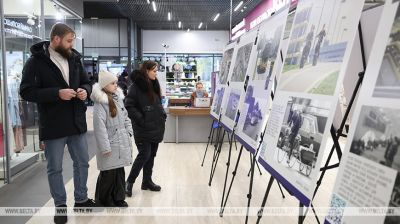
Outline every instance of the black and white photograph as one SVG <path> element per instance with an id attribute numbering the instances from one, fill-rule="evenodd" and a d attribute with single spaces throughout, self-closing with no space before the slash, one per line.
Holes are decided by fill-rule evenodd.
<path id="1" fill-rule="evenodd" d="M 219 82 L 221 84 L 226 84 L 227 82 L 230 68 L 233 54 L 234 50 L 234 48 L 233 48 L 226 50 L 224 53 L 223 58 L 221 62 Z"/>
<path id="2" fill-rule="evenodd" d="M 397 208 L 395 209 L 400 208 L 400 172 L 398 172 L 397 175 L 392 192 L 390 200 L 389 205 L 388 207 Z M 396 215 L 398 214 L 399 214 L 399 210 L 395 211 L 396 216 L 393 214 L 388 215 L 385 219 L 384 224 L 396 224 L 400 223 L 400 216 Z"/>
<path id="3" fill-rule="evenodd" d="M 221 106 L 225 89 L 225 87 L 220 87 L 222 88 L 217 89 L 214 99 L 212 108 L 212 112 L 216 114 L 218 116 L 220 114 Z"/>
<path id="4" fill-rule="evenodd" d="M 348 46 L 353 40 L 358 21 L 358 17 L 354 16 L 361 12 L 364 1 L 350 1 L 334 0 L 330 1 L 312 0 L 302 1 L 302 3 L 297 9 L 290 36 L 289 44 L 285 58 L 283 70 L 280 79 L 279 89 L 287 91 L 308 93 L 324 95 L 333 95 L 335 91 L 345 53 Z M 353 11 L 343 10 L 349 8 L 355 9 Z"/>
<path id="5" fill-rule="evenodd" d="M 315 170 L 315 164 L 319 155 L 320 148 L 326 124 L 330 110 L 330 102 L 321 101 L 312 99 L 293 97 L 289 97 L 276 149 L 275 157 L 276 161 L 294 172 L 298 172 L 307 177 L 309 177 L 312 171 Z"/>
<path id="6" fill-rule="evenodd" d="M 265 100 L 263 99 L 258 98 L 254 97 L 254 87 L 252 86 L 248 86 L 245 98 L 245 102 L 243 103 L 247 106 L 247 111 L 243 127 L 243 133 L 244 133 L 251 138 L 256 141 L 260 135 L 263 130 L 264 119 L 265 119 L 267 107 Z"/>
<path id="7" fill-rule="evenodd" d="M 283 28 L 283 24 L 277 27 L 267 27 L 267 29 L 263 30 L 259 34 L 257 46 L 257 59 L 256 68 L 254 73 L 253 80 L 269 80 L 271 76 L 277 56 L 281 37 Z M 270 24 L 273 25 L 275 24 Z"/>
<path id="8" fill-rule="evenodd" d="M 400 153 L 398 153 L 400 145 L 400 111 L 395 109 L 370 106 L 363 106 L 360 113 L 359 118 L 352 143 L 351 142 L 350 152 L 372 161 L 391 168 L 400 171 Z"/>
<path id="9" fill-rule="evenodd" d="M 248 66 L 252 48 L 253 44 L 253 42 L 251 42 L 239 48 L 235 61 L 235 65 L 233 71 L 231 81 L 234 82 L 243 82 L 245 79 Z"/>
<path id="10" fill-rule="evenodd" d="M 399 4 L 389 37 L 388 42 L 380 68 L 373 95 L 374 97 L 395 98 L 400 98 L 400 4 Z"/>
<path id="11" fill-rule="evenodd" d="M 238 109 L 240 98 L 240 90 L 234 89 L 232 89 L 229 95 L 225 116 L 234 121 Z"/>

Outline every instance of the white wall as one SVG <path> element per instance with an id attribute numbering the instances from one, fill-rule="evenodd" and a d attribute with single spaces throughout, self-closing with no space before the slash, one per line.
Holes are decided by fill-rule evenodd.
<path id="1" fill-rule="evenodd" d="M 184 31 L 174 31 L 152 30 L 143 30 L 142 35 L 143 45 L 143 53 L 163 53 L 164 51 L 163 43 L 164 43 L 170 46 L 167 50 L 167 53 L 222 53 L 225 45 L 227 44 L 229 39 L 229 35 L 228 31 L 192 31 L 188 32 Z"/>

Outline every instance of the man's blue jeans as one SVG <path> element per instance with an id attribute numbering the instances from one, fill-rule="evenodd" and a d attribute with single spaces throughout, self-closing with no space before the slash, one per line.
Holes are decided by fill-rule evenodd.
<path id="1" fill-rule="evenodd" d="M 47 166 L 47 172 L 51 195 L 53 197 L 55 206 L 66 204 L 66 193 L 62 173 L 62 169 L 64 150 L 65 146 L 67 144 L 69 153 L 73 161 L 73 169 L 74 189 L 75 187 L 74 194 L 75 202 L 79 203 L 87 201 L 87 183 L 89 162 L 88 147 L 86 134 L 81 134 L 62 138 L 44 141 L 45 145 L 45 155 L 48 163 Z"/>

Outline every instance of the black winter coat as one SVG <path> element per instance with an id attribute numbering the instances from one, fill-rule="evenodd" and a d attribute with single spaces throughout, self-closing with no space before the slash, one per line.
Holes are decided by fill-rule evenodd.
<path id="1" fill-rule="evenodd" d="M 50 58 L 48 49 L 50 42 L 46 41 L 34 45 L 30 48 L 32 55 L 27 61 L 23 68 L 22 77 L 20 88 L 20 95 L 25 101 L 36 102 L 38 106 L 40 126 L 40 140 L 50 140 L 84 133 L 87 131 L 86 114 L 86 104 L 78 98 L 74 98 L 69 101 L 64 101 L 59 98 L 59 89 L 70 88 L 76 90 L 79 88 L 86 89 L 89 98 L 92 90 L 92 87 L 81 62 L 81 56 L 77 51 L 73 50 L 73 55 L 68 59 L 69 65 L 69 85 L 65 81 L 59 68 L 54 64 Z"/>
<path id="2" fill-rule="evenodd" d="M 166 114 L 163 108 L 160 97 L 156 95 L 152 104 L 147 94 L 148 88 L 147 84 L 142 75 L 135 75 L 133 78 L 133 83 L 129 88 L 127 97 L 125 99 L 125 106 L 128 112 L 128 115 L 132 122 L 135 140 L 137 143 L 142 142 L 160 143 L 163 139 L 165 128 Z M 160 92 L 160 87 L 158 81 L 152 81 L 153 88 L 156 92 Z"/>

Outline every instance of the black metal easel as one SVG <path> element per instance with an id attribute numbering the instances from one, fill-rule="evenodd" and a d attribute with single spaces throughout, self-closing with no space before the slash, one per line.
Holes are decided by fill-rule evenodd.
<path id="1" fill-rule="evenodd" d="M 205 159 L 209 145 L 212 145 L 213 143 L 214 138 L 214 134 L 215 128 L 214 129 L 215 120 L 213 119 L 211 124 L 210 133 L 208 137 L 208 141 L 206 147 L 203 158 L 201 165 L 201 167 L 203 167 Z M 219 123 L 216 124 L 219 126 Z"/>
<path id="2" fill-rule="evenodd" d="M 366 64 L 364 45 L 361 23 L 359 23 L 358 26 L 359 38 L 361 49 L 361 54 L 363 65 L 364 70 L 358 74 L 358 80 L 352 94 L 352 96 L 343 118 L 340 126 L 337 131 L 332 124 L 330 131 L 333 141 L 333 145 L 324 166 L 320 168 L 321 174 L 316 186 L 312 199 L 314 199 L 317 192 L 321 184 L 326 171 L 335 168 L 339 167 L 340 162 L 342 155 L 342 151 L 339 142 L 339 137 L 347 137 L 343 133 L 344 127 L 348 130 L 348 126 L 346 126 L 346 122 L 360 87 L 362 83 L 367 65 Z M 258 212 L 258 218 L 256 223 L 258 224 L 262 216 L 262 211 L 265 206 L 267 199 L 269 193 L 273 182 L 275 178 L 271 176 L 266 192 L 264 196 L 260 210 Z M 305 213 L 303 212 L 304 206 L 300 201 L 299 208 L 299 212 L 298 223 L 301 224 L 303 223 L 308 211 L 308 207 Z M 331 159 L 334 151 L 336 151 L 338 158 L 339 162 L 333 165 L 329 165 Z M 318 224 L 320 223 L 312 203 L 311 202 L 311 207 L 313 211 Z"/>

